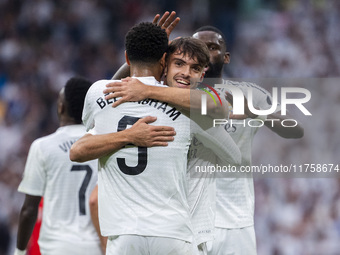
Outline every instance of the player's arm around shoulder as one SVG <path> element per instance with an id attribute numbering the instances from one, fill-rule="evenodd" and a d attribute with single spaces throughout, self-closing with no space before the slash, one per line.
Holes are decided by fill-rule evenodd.
<path id="1" fill-rule="evenodd" d="M 105 95 L 105 99 L 108 100 L 115 98 L 119 98 L 113 103 L 112 107 L 116 107 L 121 104 L 125 102 L 134 102 L 142 100 L 149 98 L 153 89 L 157 89 L 157 87 L 151 86 L 146 85 L 137 79 L 135 78 L 128 77 L 118 81 L 112 81 L 106 84 L 106 86 L 103 92 Z"/>
<path id="2" fill-rule="evenodd" d="M 181 108 L 190 109 L 190 91 L 185 90 L 171 87 L 161 86 L 149 86 L 143 83 L 135 78 L 128 77 L 121 80 L 121 82 L 112 82 L 106 85 L 107 88 L 102 92 L 106 94 L 105 99 L 108 100 L 115 98 L 119 99 L 111 106 L 116 107 L 121 104 L 127 102 L 131 102 L 140 101 L 149 98 L 169 103 Z"/>
<path id="3" fill-rule="evenodd" d="M 160 86 L 148 86 L 136 79 L 129 77 L 119 82 L 112 82 L 106 85 L 106 89 L 103 91 L 106 95 L 104 99 L 109 100 L 113 98 L 120 98 L 111 105 L 115 107 L 125 102 L 138 101 L 148 98 L 166 102 L 175 106 L 182 110 L 189 111 L 200 112 L 202 107 L 202 96 L 207 93 L 199 90 Z M 227 118 L 229 112 L 225 98 L 218 97 L 215 95 L 211 96 L 205 97 L 207 104 L 207 116 L 211 118 Z"/>

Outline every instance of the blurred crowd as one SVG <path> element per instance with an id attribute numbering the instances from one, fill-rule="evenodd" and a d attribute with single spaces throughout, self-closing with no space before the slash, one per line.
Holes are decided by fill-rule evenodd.
<path id="1" fill-rule="evenodd" d="M 275 255 L 315 255 L 319 254 L 332 255 L 339 254 L 340 248 L 340 197 L 340 128 L 340 119 L 336 117 L 340 109 L 340 78 L 306 78 L 302 79 L 290 79 L 288 84 L 300 82 L 298 87 L 306 87 L 311 93 L 312 99 L 305 105 L 313 116 L 304 116 L 298 108 L 293 106 L 289 107 L 290 113 L 304 128 L 304 137 L 300 139 L 284 139 L 263 127 L 256 136 L 253 146 L 253 165 L 291 166 L 296 169 L 298 173 L 271 174 L 273 175 L 255 175 L 255 228 L 257 236 L 258 254 Z M 325 173 L 311 170 L 312 164 L 324 168 Z M 278 82 L 282 82 L 283 79 L 274 79 Z"/>
<path id="2" fill-rule="evenodd" d="M 281 1 L 276 10 L 270 9 L 261 9 L 257 11 L 245 22 L 239 23 L 236 29 L 236 39 L 237 43 L 233 51 L 232 59 L 233 67 L 233 76 L 242 78 L 247 77 L 334 77 L 340 75 L 340 53 L 339 49 L 340 41 L 340 34 L 338 31 L 338 25 L 340 21 L 340 2 L 332 0 L 310 0 L 294 1 Z"/>
<path id="3" fill-rule="evenodd" d="M 225 70 L 225 76 L 241 78 L 327 78 L 340 76 L 340 34 L 337 28 L 340 23 L 340 2 L 335 0 L 269 1 L 262 0 L 222 1 L 218 0 L 182 1 L 138 0 L 0 0 L 0 246 L 0 255 L 8 255 L 14 246 L 19 213 L 24 197 L 16 191 L 23 172 L 29 147 L 34 139 L 54 132 L 57 127 L 56 100 L 58 92 L 68 78 L 75 75 L 83 76 L 93 81 L 111 77 L 124 61 L 124 37 L 129 28 L 140 21 L 151 21 L 156 13 L 174 10 L 182 20 L 171 37 L 191 35 L 194 30 L 203 25 L 215 25 L 223 31 L 228 39 L 228 47 L 231 52 L 231 63 Z M 259 254 L 266 255 L 324 254 L 328 255 L 339 254 L 340 224 L 340 181 L 335 178 L 310 179 L 306 178 L 255 178 L 256 209 L 255 220 Z M 335 79 L 330 85 L 316 85 L 312 89 L 320 98 L 309 105 L 317 117 L 305 122 L 305 137 L 299 141 L 284 140 L 262 129 L 254 144 L 254 164 L 262 162 L 282 163 L 320 161 L 327 163 L 339 163 L 339 122 L 336 118 L 340 104 L 340 90 Z"/>

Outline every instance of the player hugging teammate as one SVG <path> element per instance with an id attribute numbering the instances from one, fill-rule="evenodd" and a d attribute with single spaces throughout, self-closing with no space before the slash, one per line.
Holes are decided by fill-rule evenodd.
<path id="1" fill-rule="evenodd" d="M 230 178 L 218 179 L 205 173 L 193 179 L 192 173 L 197 165 L 202 166 L 250 164 L 250 145 L 255 131 L 240 128 L 235 132 L 229 134 L 224 127 L 213 127 L 206 123 L 212 123 L 213 118 L 226 118 L 230 115 L 226 100 L 231 98 L 221 96 L 222 106 L 214 104 L 215 97 L 207 100 L 208 115 L 193 119 L 200 113 L 201 99 L 204 92 L 196 89 L 198 83 L 203 81 L 204 75 L 217 78 L 219 82 L 228 83 L 222 77 L 223 64 L 229 63 L 229 56 L 223 34 L 216 28 L 204 27 L 196 31 L 192 37 L 175 39 L 169 44 L 168 39 L 169 35 L 179 21 L 174 12 L 170 13 L 166 12 L 161 19 L 157 14 L 153 23 L 143 22 L 131 28 L 125 37 L 126 57 L 126 65 L 114 76 L 119 78 L 130 77 L 120 80 L 100 80 L 92 84 L 85 97 L 82 120 L 85 125 L 87 132 L 72 145 L 69 158 L 75 162 L 86 162 L 98 158 L 98 211 L 94 211 L 94 215 L 99 214 L 93 221 L 101 235 L 107 237 L 106 254 L 113 255 L 150 254 L 154 255 L 175 254 L 182 255 L 201 254 L 257 254 L 253 221 L 254 198 L 252 178 Z M 84 171 L 85 177 L 80 189 L 77 203 L 80 215 L 88 213 L 88 193 L 84 194 L 91 171 L 83 165 L 89 165 L 85 163 L 80 166 L 74 164 L 69 171 Z M 59 250 L 53 244 L 47 254 L 91 254 L 98 254 L 86 247 L 79 253 L 75 252 L 76 246 L 64 246 Z M 254 96 L 257 107 L 264 108 L 264 99 L 262 95 Z M 26 245 L 18 240 L 17 254 L 21 254 Z M 298 137 L 302 127 L 298 127 L 290 132 Z M 276 127 L 272 130 L 281 135 L 287 131 Z M 194 157 L 188 156 L 189 149 L 195 150 Z M 242 116 L 242 118 L 255 118 L 259 116 Z M 53 237 L 52 232 L 44 238 Z M 96 202 L 97 193 L 93 194 Z M 98 239 L 96 248 L 98 253 Z"/>

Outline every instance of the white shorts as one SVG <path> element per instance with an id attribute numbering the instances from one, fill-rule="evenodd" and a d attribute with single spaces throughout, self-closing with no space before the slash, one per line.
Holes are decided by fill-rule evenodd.
<path id="1" fill-rule="evenodd" d="M 182 240 L 172 238 L 160 237 L 156 237 L 133 235 L 123 235 L 119 236 L 112 236 L 108 237 L 106 252 L 106 255 L 138 255 L 197 255 L 197 247 L 194 247 L 192 243 Z"/>
<path id="2" fill-rule="evenodd" d="M 84 242 L 86 241 L 79 243 L 72 242 L 54 241 L 50 241 L 49 240 L 48 245 L 40 245 L 39 243 L 41 255 L 58 255 L 62 254 L 83 255 L 102 255 L 102 251 L 101 249 L 100 242 L 96 243 L 92 242 Z"/>
<path id="3" fill-rule="evenodd" d="M 211 242 L 207 242 L 208 255 L 257 255 L 256 248 L 256 242 L 254 226 L 249 227 L 233 229 L 215 228 L 215 239 Z"/>

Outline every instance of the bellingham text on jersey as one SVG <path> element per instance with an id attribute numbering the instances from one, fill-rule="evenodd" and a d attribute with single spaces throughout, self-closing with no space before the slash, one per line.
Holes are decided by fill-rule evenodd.
<path id="1" fill-rule="evenodd" d="M 152 99 L 146 99 L 141 101 L 135 102 L 141 105 L 147 105 L 161 111 L 167 115 L 174 121 L 181 115 L 181 112 L 179 111 L 174 107 L 168 105 L 168 103 Z M 107 100 L 103 97 L 99 97 L 96 101 L 97 105 L 102 109 L 116 101 L 118 100 L 115 98 L 108 100 Z"/>

